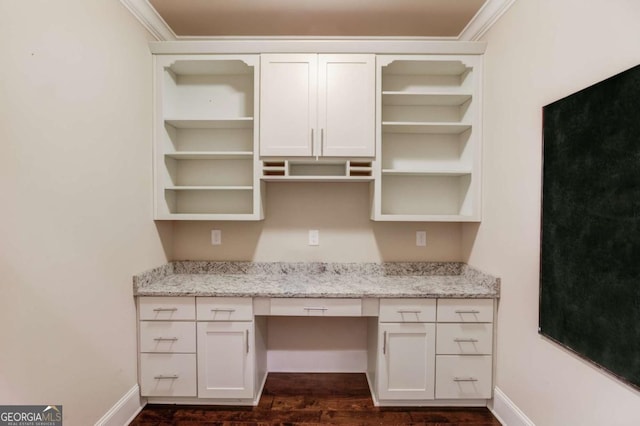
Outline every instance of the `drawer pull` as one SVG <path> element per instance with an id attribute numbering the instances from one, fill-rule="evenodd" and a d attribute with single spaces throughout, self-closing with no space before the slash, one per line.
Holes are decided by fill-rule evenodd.
<path id="1" fill-rule="evenodd" d="M 152 310 L 155 312 L 174 312 L 178 310 L 178 308 L 156 308 Z"/>
<path id="2" fill-rule="evenodd" d="M 305 307 L 302 309 L 309 311 L 326 311 L 329 309 L 325 307 Z"/>
<path id="3" fill-rule="evenodd" d="M 471 377 L 454 377 L 453 380 L 455 382 L 477 382 L 478 380 L 477 378 Z"/>
<path id="4" fill-rule="evenodd" d="M 179 376 L 177 375 L 166 376 L 162 375 L 159 375 L 154 377 L 155 380 L 175 380 L 179 378 Z"/>
<path id="5" fill-rule="evenodd" d="M 478 310 L 456 310 L 455 313 L 458 314 L 478 314 L 481 312 Z"/>
<path id="6" fill-rule="evenodd" d="M 397 310 L 397 313 L 402 314 L 418 314 L 422 312 L 419 310 Z"/>
<path id="7" fill-rule="evenodd" d="M 456 338 L 455 337 L 454 342 L 459 343 L 477 343 L 478 341 L 478 339 L 472 338 Z"/>
<path id="8" fill-rule="evenodd" d="M 215 308 L 210 310 L 212 311 L 210 312 L 226 312 L 231 313 L 235 312 L 235 309 L 227 308 Z"/>
<path id="9" fill-rule="evenodd" d="M 178 337 L 166 338 L 159 337 L 152 340 L 160 342 L 163 341 L 172 341 L 174 342 L 178 340 Z"/>

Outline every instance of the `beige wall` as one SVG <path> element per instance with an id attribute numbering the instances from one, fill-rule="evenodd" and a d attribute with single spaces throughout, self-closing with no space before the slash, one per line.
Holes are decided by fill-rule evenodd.
<path id="1" fill-rule="evenodd" d="M 640 63 L 640 3 L 632 0 L 518 0 L 486 37 L 484 111 L 484 215 L 481 227 L 466 225 L 463 229 L 463 251 L 470 264 L 502 276 L 502 297 L 499 310 L 497 385 L 537 425 L 640 425 L 640 394 L 537 334 L 541 155 L 541 107 L 551 102 Z"/>
<path id="2" fill-rule="evenodd" d="M 171 228 L 158 230 L 151 219 L 151 57 L 146 43 L 151 37 L 119 2 L 112 0 L 0 1 L 0 237 L 0 404 L 64 404 L 65 425 L 90 425 L 97 420 L 136 383 L 135 311 L 131 287 L 131 275 L 167 261 L 159 233 L 169 247 Z"/>
<path id="3" fill-rule="evenodd" d="M 174 258 L 178 260 L 203 260 L 207 259 L 226 260 L 285 261 L 370 262 L 411 260 L 422 261 L 459 261 L 461 257 L 461 225 L 450 223 L 395 223 L 373 222 L 369 219 L 370 206 L 369 187 L 367 183 L 289 183 L 267 183 L 265 210 L 265 220 L 260 222 L 176 222 L 174 226 Z M 221 229 L 223 245 L 213 247 L 210 242 L 210 229 Z M 320 246 L 308 246 L 308 232 L 312 228 L 320 231 Z M 415 234 L 416 230 L 425 230 L 427 234 L 427 247 L 416 247 Z"/>

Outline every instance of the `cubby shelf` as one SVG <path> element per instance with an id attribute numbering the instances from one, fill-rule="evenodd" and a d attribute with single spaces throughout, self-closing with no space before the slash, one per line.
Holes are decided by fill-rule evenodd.
<path id="1" fill-rule="evenodd" d="M 472 99 L 472 94 L 468 93 L 424 92 L 390 91 L 382 91 L 382 101 L 383 105 L 396 106 L 460 106 Z"/>
<path id="2" fill-rule="evenodd" d="M 382 122 L 382 129 L 383 133 L 417 133 L 440 134 L 459 134 L 471 129 L 472 124 L 456 123 L 430 122 L 388 122 Z"/>

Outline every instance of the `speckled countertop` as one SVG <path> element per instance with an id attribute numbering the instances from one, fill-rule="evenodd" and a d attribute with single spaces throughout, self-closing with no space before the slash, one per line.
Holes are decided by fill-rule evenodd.
<path id="1" fill-rule="evenodd" d="M 232 296 L 255 297 L 333 297 L 347 298 L 410 297 L 499 298 L 500 280 L 460 262 L 408 262 L 386 263 L 286 263 L 176 261 L 133 277 L 134 296 Z"/>

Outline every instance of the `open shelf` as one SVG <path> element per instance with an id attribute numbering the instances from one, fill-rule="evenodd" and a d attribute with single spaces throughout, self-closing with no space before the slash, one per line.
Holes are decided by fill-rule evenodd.
<path id="1" fill-rule="evenodd" d="M 468 93 L 460 93 L 416 92 L 394 91 L 382 91 L 382 103 L 386 106 L 460 106 L 472 99 L 472 94 Z"/>
<path id="2" fill-rule="evenodd" d="M 185 129 L 211 129 L 234 128 L 253 128 L 253 117 L 238 117 L 236 118 L 204 119 L 165 119 L 166 123 L 176 128 Z"/>
<path id="3" fill-rule="evenodd" d="M 205 151 L 183 151 L 181 152 L 174 152 L 165 154 L 165 156 L 171 158 L 179 160 L 191 160 L 214 159 L 251 159 L 253 156 L 253 152 L 249 151 L 219 151 L 215 152 Z"/>
<path id="4" fill-rule="evenodd" d="M 419 133 L 442 134 L 459 134 L 471 129 L 472 128 L 471 124 L 432 122 L 400 122 L 396 121 L 392 122 L 387 121 L 382 123 L 382 129 L 383 133 Z"/>
<path id="5" fill-rule="evenodd" d="M 374 191 L 375 198 L 372 217 L 376 220 L 396 221 L 474 221 L 479 219 L 479 179 L 476 175 L 479 162 L 477 142 L 479 138 L 478 115 L 479 101 L 476 73 L 481 63 L 467 57 L 389 56 L 381 59 L 378 71 L 381 91 L 378 97 L 380 132 L 378 148 L 378 168 Z"/>
<path id="6" fill-rule="evenodd" d="M 326 161 L 304 160 L 265 160 L 262 169 L 263 174 L 261 179 L 265 181 L 308 181 L 329 182 L 364 182 L 373 180 L 373 169 L 371 160 L 336 160 Z"/>
<path id="7" fill-rule="evenodd" d="M 169 55 L 156 58 L 156 86 L 158 102 L 155 143 L 156 219 L 205 220 L 262 220 L 261 187 L 257 169 L 257 135 L 254 130 L 259 116 L 254 99 L 259 89 L 259 57 L 255 55 Z"/>

